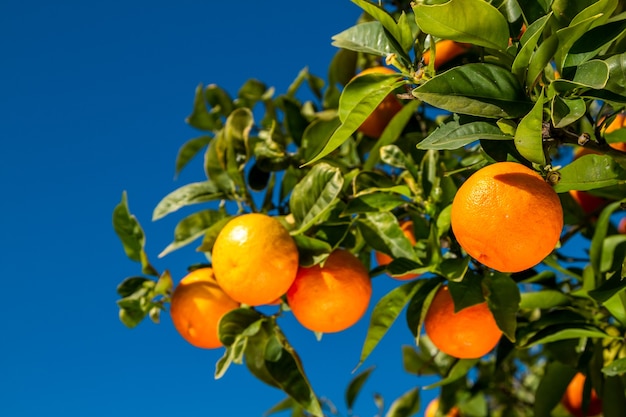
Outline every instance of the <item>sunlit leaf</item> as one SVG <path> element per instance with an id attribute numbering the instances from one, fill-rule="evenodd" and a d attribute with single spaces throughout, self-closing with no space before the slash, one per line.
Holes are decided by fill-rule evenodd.
<path id="1" fill-rule="evenodd" d="M 192 214 L 182 219 L 176 226 L 174 232 L 174 239 L 158 256 L 160 258 L 176 250 L 189 244 L 202 236 L 215 224 L 227 216 L 225 212 L 221 210 L 203 210 Z"/>
<path id="2" fill-rule="evenodd" d="M 478 46 L 500 50 L 506 49 L 509 36 L 509 31 L 507 21 L 499 11 L 489 3 L 482 0 L 451 0 L 441 4 L 428 5 L 422 2 L 413 6 L 416 22 L 421 30 L 436 37 L 461 42 L 471 43 Z M 490 30 L 485 30 L 486 26 Z"/>
<path id="3" fill-rule="evenodd" d="M 523 157 L 530 161 L 541 165 L 545 165 L 545 157 L 543 147 L 543 93 L 542 93 L 530 112 L 522 118 L 516 130 L 514 143 L 516 148 Z"/>
<path id="4" fill-rule="evenodd" d="M 394 51 L 393 47 L 385 34 L 383 25 L 377 21 L 360 23 L 332 37 L 332 45 L 336 47 L 352 51 L 365 53 L 382 56 L 386 56 Z"/>
<path id="5" fill-rule="evenodd" d="M 514 138 L 510 135 L 504 134 L 496 124 L 484 121 L 479 121 L 460 124 L 458 120 L 452 120 L 440 126 L 417 145 L 418 149 L 454 150 L 467 145 L 481 139 L 500 140 L 510 140 Z"/>
<path id="6" fill-rule="evenodd" d="M 179 149 L 176 159 L 175 170 L 175 176 L 177 176 L 182 170 L 199 152 L 203 148 L 212 140 L 212 136 L 202 136 L 189 140 Z"/>
<path id="7" fill-rule="evenodd" d="M 332 203 L 337 197 L 341 191 L 343 184 L 343 178 L 339 169 L 323 163 L 314 166 L 308 174 L 294 187 L 290 201 L 290 208 L 299 226 L 299 231 L 293 234 L 296 234 L 307 229 L 323 219 L 324 215 L 328 213 L 332 208 Z"/>
<path id="8" fill-rule="evenodd" d="M 407 53 L 413 45 L 414 37 L 411 28 L 407 23 L 403 24 L 402 23 L 398 24 L 392 16 L 386 10 L 372 2 L 365 0 L 351 0 L 380 23 L 400 48 L 395 50 L 399 53 Z M 406 18 L 401 18 L 400 21 L 406 20 Z"/>
<path id="9" fill-rule="evenodd" d="M 170 193 L 161 200 L 154 209 L 152 219 L 154 221 L 159 219 L 188 205 L 197 204 L 223 198 L 224 194 L 218 189 L 212 181 L 207 181 L 191 183 L 183 186 Z"/>
<path id="10" fill-rule="evenodd" d="M 626 170 L 616 163 L 614 159 L 608 156 L 588 154 L 578 158 L 559 170 L 561 178 L 554 188 L 557 193 L 566 192 L 570 190 L 579 190 L 586 191 L 618 184 L 624 183 L 626 176 Z"/>
<path id="11" fill-rule="evenodd" d="M 568 304 L 570 301 L 569 297 L 559 291 L 555 290 L 546 289 L 544 290 L 521 293 L 520 309 L 547 309 Z"/>

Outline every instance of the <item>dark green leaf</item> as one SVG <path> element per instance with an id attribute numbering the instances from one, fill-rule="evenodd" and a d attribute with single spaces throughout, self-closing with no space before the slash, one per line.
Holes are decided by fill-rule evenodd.
<path id="1" fill-rule="evenodd" d="M 466 376 L 469 370 L 473 368 L 479 361 L 479 359 L 458 359 L 454 364 L 445 377 L 439 381 L 433 384 L 428 385 L 425 389 L 431 389 L 452 383 Z"/>
<path id="2" fill-rule="evenodd" d="M 365 213 L 376 212 L 388 212 L 403 204 L 407 203 L 409 201 L 405 197 L 399 194 L 387 192 L 372 192 L 368 193 L 364 193 L 349 201 L 344 211 L 345 214 Z"/>
<path id="3" fill-rule="evenodd" d="M 604 381 L 602 396 L 602 413 L 603 417 L 622 417 L 626 408 L 625 385 L 622 376 L 607 376 Z"/>
<path id="4" fill-rule="evenodd" d="M 622 53 L 609 58 L 604 62 L 608 65 L 609 73 L 609 78 L 606 84 L 606 89 L 614 93 L 622 95 L 626 95 L 626 53 Z M 625 28 L 624 31 L 626 31 L 626 23 L 624 23 Z"/>
<path id="5" fill-rule="evenodd" d="M 534 404 L 534 413 L 535 417 L 550 417 L 552 411 L 559 403 L 564 394 L 568 384 L 576 373 L 575 369 L 555 361 L 547 364 L 545 373 L 541 380 L 537 389 Z"/>
<path id="6" fill-rule="evenodd" d="M 414 39 L 411 28 L 408 24 L 398 24 L 395 20 L 384 8 L 366 0 L 351 0 L 380 23 L 392 38 L 400 47 L 399 53 L 406 54 L 413 45 Z M 406 20 L 406 18 L 401 18 L 401 22 Z"/>
<path id="7" fill-rule="evenodd" d="M 413 90 L 413 96 L 436 107 L 456 113 L 493 118 L 505 118 L 518 117 L 527 113 L 531 106 L 515 76 L 507 70 L 497 65 L 482 63 L 475 63 L 453 68 L 432 78 L 420 86 Z"/>
<path id="8" fill-rule="evenodd" d="M 389 410 L 385 415 L 385 417 L 409 417 L 415 415 L 419 410 L 420 403 L 419 394 L 419 388 L 414 388 L 409 391 L 405 393 L 394 401 L 391 405 Z"/>
<path id="9" fill-rule="evenodd" d="M 122 297 L 127 297 L 139 290 L 141 288 L 145 288 L 147 285 L 151 287 L 154 283 L 153 281 L 147 278 L 143 277 L 129 277 L 124 280 L 118 285 L 117 290 L 118 295 Z"/>
<path id="10" fill-rule="evenodd" d="M 324 119 L 317 119 L 308 125 L 303 134 L 302 146 L 300 150 L 302 153 L 302 158 L 306 161 L 310 160 L 320 153 L 333 134 L 333 132 L 342 124 L 337 116 L 328 120 Z"/>
<path id="11" fill-rule="evenodd" d="M 590 260 L 594 272 L 597 278 L 601 272 L 601 262 L 603 254 L 604 244 L 610 222 L 610 217 L 613 212 L 622 205 L 620 202 L 615 202 L 608 205 L 600 214 L 596 223 L 596 225 L 589 250 Z M 586 288 L 589 290 L 593 290 L 599 282 L 596 281 L 596 285 L 591 288 Z"/>
<path id="12" fill-rule="evenodd" d="M 349 411 L 351 411 L 353 407 L 354 403 L 362 388 L 364 384 L 367 380 L 374 369 L 374 367 L 370 367 L 359 374 L 352 379 L 349 383 L 346 389 L 345 393 L 345 397 L 346 405 Z"/>
<path id="13" fill-rule="evenodd" d="M 383 25 L 377 21 L 360 23 L 332 37 L 332 45 L 336 47 L 352 51 L 382 56 L 386 56 L 395 51 L 394 50 L 385 33 Z"/>
<path id="14" fill-rule="evenodd" d="M 602 25 L 594 27 L 581 36 L 571 47 L 563 65 L 565 68 L 570 67 L 575 67 L 595 57 L 608 45 L 626 33 L 626 20 L 621 19 L 614 21 Z"/>
<path id="15" fill-rule="evenodd" d="M 585 101 L 581 98 L 565 99 L 558 96 L 555 96 L 552 101 L 551 110 L 551 117 L 554 127 L 558 128 L 562 128 L 569 125 L 582 118 L 585 114 L 587 109 Z"/>
<path id="16" fill-rule="evenodd" d="M 500 140 L 511 140 L 513 137 L 502 132 L 496 124 L 484 121 L 478 121 L 461 124 L 455 119 L 441 125 L 427 137 L 417 145 L 417 149 L 454 150 L 481 139 Z"/>
<path id="17" fill-rule="evenodd" d="M 489 3 L 482 0 L 451 0 L 441 4 L 429 5 L 422 3 L 416 3 L 413 7 L 417 24 L 422 31 L 438 38 L 449 39 L 461 42 L 471 43 L 475 45 L 498 50 L 506 49 L 509 37 L 509 30 L 507 22 L 503 15 Z M 490 30 L 485 30 L 486 26 Z"/>
<path id="18" fill-rule="evenodd" d="M 404 258 L 417 261 L 413 246 L 402 230 L 396 217 L 392 214 L 388 212 L 379 212 L 377 213 L 367 213 L 359 218 L 357 225 L 365 240 L 372 248 L 387 254 L 395 258 Z"/>
<path id="19" fill-rule="evenodd" d="M 520 292 L 514 280 L 508 274 L 494 273 L 488 275 L 483 282 L 487 291 L 487 300 L 489 307 L 493 314 L 496 322 L 507 338 L 513 342 L 515 341 L 515 335 L 517 324 L 516 314 L 519 308 L 520 300 Z"/>
<path id="20" fill-rule="evenodd" d="M 255 310 L 247 308 L 238 308 L 227 313 L 222 317 L 219 323 L 219 333 L 220 341 L 227 347 L 233 344 L 239 336 L 251 336 L 257 333 L 265 319 L 263 315 Z"/>

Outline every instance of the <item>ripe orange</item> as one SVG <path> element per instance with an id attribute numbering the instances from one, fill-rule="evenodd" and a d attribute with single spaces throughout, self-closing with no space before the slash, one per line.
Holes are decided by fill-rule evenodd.
<path id="1" fill-rule="evenodd" d="M 442 40 L 436 43 L 435 58 L 434 68 L 436 69 L 457 57 L 467 52 L 470 48 L 471 44 L 457 42 L 450 40 Z M 430 55 L 428 50 L 423 56 L 424 64 L 429 66 L 430 60 Z"/>
<path id="2" fill-rule="evenodd" d="M 412 221 L 404 221 L 399 224 L 404 234 L 408 239 L 412 245 L 415 245 L 416 241 L 414 234 Z M 388 264 L 392 262 L 392 258 L 388 255 L 379 251 L 375 251 L 374 255 L 378 265 L 382 266 Z M 413 274 L 409 273 L 404 275 L 398 276 L 390 276 L 393 278 L 399 280 L 409 280 L 414 278 L 419 277 L 419 274 Z"/>
<path id="3" fill-rule="evenodd" d="M 352 326 L 364 315 L 368 307 L 372 293 L 372 286 L 368 271 L 358 258 L 346 250 L 336 250 L 330 254 L 323 266 L 301 267 L 293 284 L 287 293 L 288 303 L 296 319 L 306 328 L 313 331 L 325 333 L 339 332 Z"/>
<path id="4" fill-rule="evenodd" d="M 222 346 L 218 336 L 218 324 L 223 315 L 230 311 L 239 307 L 239 303 L 230 298 L 219 286 L 211 268 L 201 268 L 191 272 L 183 278 L 174 291 L 171 298 L 170 315 L 177 331 L 181 334 L 183 338 L 196 347 L 210 349 Z"/>
<path id="5" fill-rule="evenodd" d="M 253 306 L 271 303 L 278 299 L 289 289 L 295 278 L 298 267 L 298 250 L 294 240 L 278 220 L 265 214 L 251 213 L 236 217 L 229 221 L 219 233 L 214 245 L 212 253 L 213 268 L 218 283 L 230 297 L 240 302 Z"/>
<path id="6" fill-rule="evenodd" d="M 563 212 L 557 193 L 543 179 L 538 173 L 518 163 L 510 162 L 499 162 L 482 168 L 469 177 L 458 190 L 452 204 L 451 217 L 452 229 L 461 247 L 471 256 L 486 266 L 502 272 L 516 272 L 528 269 L 539 263 L 553 250 L 559 239 L 563 224 Z"/>
<path id="7" fill-rule="evenodd" d="M 424 320 L 424 330 L 432 342 L 440 351 L 457 358 L 480 358 L 492 350 L 498 342 L 502 334 L 486 302 L 480 303 L 463 309 L 455 313 L 454 308 L 454 303 L 447 286 L 443 286 L 438 290 L 429 307 Z"/>
<path id="8" fill-rule="evenodd" d="M 626 234 L 626 217 L 623 217 L 619 222 L 617 228 L 618 233 L 622 234 Z"/>
<path id="9" fill-rule="evenodd" d="M 575 417 L 591 416 L 599 416 L 602 412 L 602 402 L 593 388 L 591 392 L 588 408 L 585 413 L 582 408 L 585 379 L 586 379 L 585 375 L 581 373 L 577 373 L 569 384 L 564 395 L 561 400 L 562 405 Z"/>
<path id="10" fill-rule="evenodd" d="M 439 398 L 434 398 L 436 399 L 431 400 L 428 405 L 425 411 L 424 417 L 437 417 L 437 412 L 439 408 Z M 454 406 L 448 412 L 444 417 L 461 417 L 458 407 Z"/>
<path id="11" fill-rule="evenodd" d="M 373 138 L 378 139 L 390 121 L 403 107 L 394 94 L 389 94 L 376 108 L 361 125 L 357 130 L 362 133 Z M 377 73 L 386 74 L 397 74 L 397 72 L 387 67 L 379 66 L 363 70 L 354 78 L 367 74 Z"/>

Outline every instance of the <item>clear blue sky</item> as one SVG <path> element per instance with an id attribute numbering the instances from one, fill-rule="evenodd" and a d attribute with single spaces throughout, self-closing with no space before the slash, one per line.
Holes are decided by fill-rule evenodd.
<path id="1" fill-rule="evenodd" d="M 160 326 L 146 322 L 131 331 L 118 322 L 115 287 L 124 277 L 138 273 L 137 265 L 127 260 L 111 225 L 111 211 L 127 189 L 131 209 L 142 223 L 148 236 L 147 251 L 158 270 L 169 269 L 178 281 L 187 265 L 204 260 L 192 247 L 157 260 L 156 255 L 170 242 L 177 216 L 151 223 L 151 210 L 164 195 L 183 184 L 202 179 L 202 170 L 192 165 L 174 182 L 174 159 L 179 146 L 199 133 L 185 125 L 197 83 L 217 83 L 234 94 L 245 80 L 253 76 L 283 92 L 301 68 L 308 65 L 313 73 L 323 76 L 334 53 L 330 37 L 352 25 L 361 11 L 348 0 L 295 1 L 111 1 L 105 2 L 4 0 L 0 5 L 0 179 L 2 186 L 0 255 L 2 259 L 3 299 L 0 308 L 3 335 L 0 352 L 0 415 L 8 417 L 62 416 L 66 417 L 185 416 L 256 416 L 284 398 L 282 393 L 252 378 L 243 366 L 233 367 L 221 381 L 213 379 L 214 365 L 222 351 L 196 350 L 179 337 L 166 314 Z M 344 333 L 325 336 L 321 342 L 287 318 L 285 332 L 304 359 L 305 368 L 318 394 L 330 398 L 343 410 L 343 390 L 359 357 L 368 319 Z M 403 372 L 399 347 L 413 341 L 401 319 L 364 366 L 377 365 L 357 404 L 356 413 L 362 417 L 375 414 L 371 393 L 380 392 L 388 402 L 421 382 Z M 376 279 L 376 298 L 391 288 L 392 282 Z M 435 392 L 423 392 L 427 399 Z"/>

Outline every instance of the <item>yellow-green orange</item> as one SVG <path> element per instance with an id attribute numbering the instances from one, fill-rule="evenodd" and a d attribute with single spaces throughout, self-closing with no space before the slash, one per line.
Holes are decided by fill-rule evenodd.
<path id="1" fill-rule="evenodd" d="M 231 298 L 248 305 L 256 306 L 274 302 L 286 292 L 294 281 L 298 267 L 298 249 L 291 235 L 276 218 L 264 214 L 252 213 L 238 216 L 229 221 L 219 233 L 212 251 L 212 260 L 217 282 Z"/>
<path id="2" fill-rule="evenodd" d="M 451 226 L 457 241 L 468 254 L 484 265 L 502 272 L 517 272 L 531 268 L 541 262 L 555 247 L 559 240 L 563 225 L 563 212 L 558 195 L 548 183 L 536 172 L 519 163 L 509 162 L 499 162 L 482 168 L 469 177 L 458 190 L 452 204 L 451 217 Z"/>

